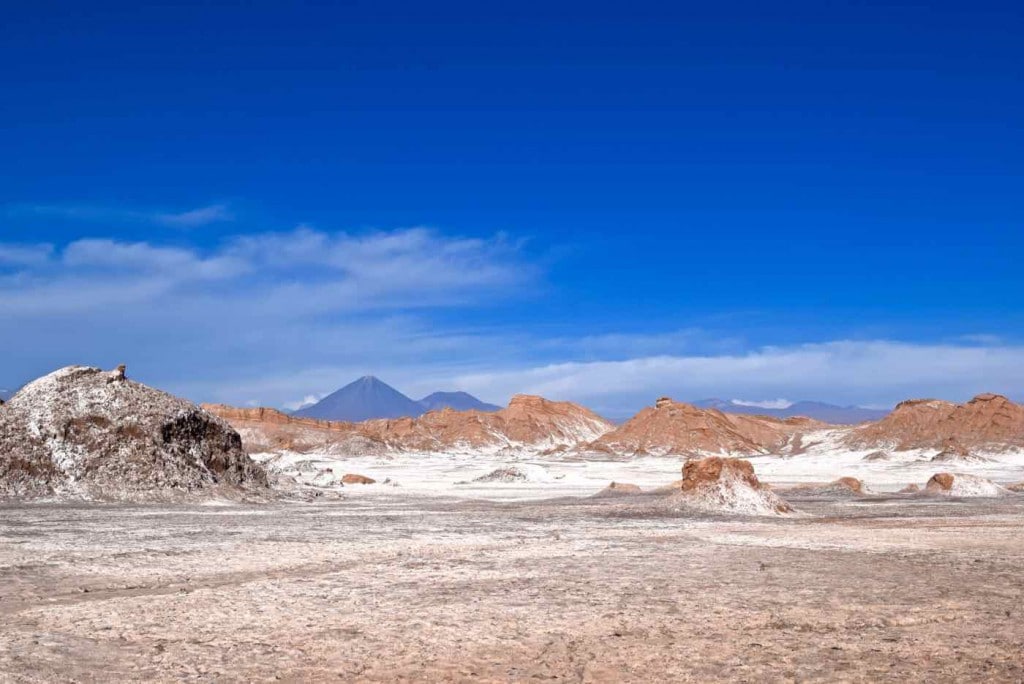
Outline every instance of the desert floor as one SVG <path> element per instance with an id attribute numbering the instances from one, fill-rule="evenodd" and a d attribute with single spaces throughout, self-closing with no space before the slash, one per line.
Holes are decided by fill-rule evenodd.
<path id="1" fill-rule="evenodd" d="M 338 681 L 1008 681 L 1024 681 L 1024 496 L 979 500 L 928 500 L 883 496 L 856 500 L 790 499 L 804 514 L 790 518 L 697 517 L 659 510 L 652 495 L 626 499 L 568 498 L 503 502 L 414 495 L 377 488 L 342 500 L 248 506 L 7 505 L 0 510 L 0 681 Z"/>

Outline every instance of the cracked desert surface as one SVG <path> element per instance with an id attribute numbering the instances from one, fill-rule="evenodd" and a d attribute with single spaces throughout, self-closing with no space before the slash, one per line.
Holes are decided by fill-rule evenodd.
<path id="1" fill-rule="evenodd" d="M 1024 496 L 995 499 L 917 499 L 883 495 L 854 499 L 788 497 L 801 514 L 757 519 L 676 513 L 644 505 L 653 495 L 618 499 L 564 498 L 497 502 L 377 491 L 320 503 L 164 506 L 37 504 L 0 506 L 0 681 L 545 681 L 611 682 L 694 681 L 1023 681 L 1024 666 Z"/>

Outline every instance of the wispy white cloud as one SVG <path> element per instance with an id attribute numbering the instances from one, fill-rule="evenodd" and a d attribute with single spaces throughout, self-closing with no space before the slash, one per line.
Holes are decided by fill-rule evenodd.
<path id="1" fill-rule="evenodd" d="M 301 399 L 296 401 L 285 402 L 282 404 L 283 408 L 294 411 L 313 405 L 320 401 L 325 395 L 319 394 L 308 394 Z"/>
<path id="2" fill-rule="evenodd" d="M 962 400 L 981 392 L 993 391 L 1024 399 L 1024 346 L 981 347 L 887 341 L 845 341 L 766 347 L 739 354 L 715 355 L 665 355 L 612 361 L 568 362 L 460 375 L 455 381 L 457 386 L 498 397 L 521 391 L 577 401 L 611 412 L 631 411 L 666 393 L 683 400 L 711 396 L 791 396 L 852 404 L 891 405 L 903 399 L 923 395 Z"/>
<path id="3" fill-rule="evenodd" d="M 754 401 L 738 399 L 731 399 L 732 403 L 742 406 L 752 407 L 766 409 L 785 409 L 793 405 L 794 402 L 783 398 L 771 400 Z"/>
<path id="4" fill-rule="evenodd" d="M 0 284 L 0 313 L 31 312 L 38 316 L 100 308 L 178 294 L 200 307 L 230 306 L 235 312 L 291 317 L 345 311 L 434 307 L 468 303 L 534 278 L 537 271 L 520 260 L 515 249 L 499 236 L 491 240 L 448 238 L 425 228 L 357 235 L 319 232 L 304 228 L 290 233 L 255 235 L 231 239 L 217 249 L 207 251 L 101 239 L 84 239 L 71 243 L 62 250 L 29 254 L 23 247 L 0 245 L 18 257 L 18 283 Z"/>
<path id="5" fill-rule="evenodd" d="M 431 310 L 488 306 L 534 293 L 540 274 L 503 235 L 487 239 L 457 237 L 424 228 L 356 234 L 306 230 L 231 238 L 211 250 L 92 238 L 75 241 L 61 249 L 30 251 L 0 243 L 0 248 L 18 257 L 0 265 L 0 317 L 8 334 L 0 337 L 0 376 L 15 384 L 58 366 L 76 362 L 109 365 L 126 362 L 151 382 L 197 398 L 242 402 L 254 399 L 273 405 L 332 390 L 352 377 L 389 368 L 425 367 L 443 358 L 472 358 L 474 350 L 499 351 L 502 344 L 485 342 L 475 333 L 437 324 Z"/>
<path id="6" fill-rule="evenodd" d="M 154 222 L 174 227 L 193 228 L 204 226 L 213 223 L 230 221 L 234 220 L 234 215 L 225 204 L 216 204 L 190 210 L 174 213 L 159 212 L 152 214 Z"/>
<path id="7" fill-rule="evenodd" d="M 413 397 L 444 387 L 466 390 L 499 404 L 520 391 L 577 401 L 612 415 L 627 415 L 665 393 L 683 401 L 712 396 L 757 397 L 750 405 L 781 406 L 784 397 L 864 405 L 890 405 L 909 396 L 929 395 L 958 400 L 989 390 L 1024 399 L 1024 348 L 990 335 L 965 336 L 946 343 L 846 340 L 754 347 L 738 338 L 696 328 L 666 331 L 543 336 L 532 330 L 476 329 L 445 321 L 463 317 L 442 315 L 439 309 L 499 308 L 506 300 L 539 293 L 543 273 L 514 242 L 503 236 L 465 238 L 423 228 L 353 234 L 302 228 L 293 231 L 238 236 L 206 249 L 89 237 L 59 248 L 44 244 L 0 243 L 0 385 L 13 385 L 64 364 L 87 363 L 108 366 L 127 361 L 138 378 L 197 399 L 297 407 L 367 373 L 378 374 Z"/>
<path id="8" fill-rule="evenodd" d="M 7 207 L 7 215 L 14 218 L 30 216 L 55 217 L 70 220 L 97 223 L 146 223 L 184 229 L 195 228 L 214 223 L 234 220 L 234 215 L 227 204 L 216 204 L 180 211 L 148 210 L 124 207 L 106 206 L 32 204 Z"/>

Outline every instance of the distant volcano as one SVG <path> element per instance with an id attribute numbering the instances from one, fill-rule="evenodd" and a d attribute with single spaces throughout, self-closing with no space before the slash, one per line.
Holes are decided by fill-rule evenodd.
<path id="1" fill-rule="evenodd" d="M 296 411 L 293 415 L 327 420 L 355 422 L 378 418 L 416 417 L 424 412 L 424 407 L 374 376 L 365 376 L 345 386 L 314 404 Z"/>
<path id="2" fill-rule="evenodd" d="M 483 402 L 466 392 L 457 391 L 455 392 L 436 392 L 420 399 L 418 403 L 427 411 L 448 408 L 458 411 L 474 410 L 492 412 L 500 410 L 499 406 Z"/>
<path id="3" fill-rule="evenodd" d="M 317 403 L 294 412 L 295 416 L 337 421 L 357 422 L 367 420 L 385 418 L 417 417 L 428 411 L 449 408 L 459 411 L 471 410 L 488 411 L 498 411 L 500 407 L 485 403 L 464 392 L 435 392 L 419 401 L 415 401 L 374 376 L 365 376 L 327 396 Z"/>

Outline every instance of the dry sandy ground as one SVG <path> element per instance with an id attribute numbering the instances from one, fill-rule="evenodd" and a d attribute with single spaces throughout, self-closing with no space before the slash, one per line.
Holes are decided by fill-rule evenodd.
<path id="1" fill-rule="evenodd" d="M 806 515 L 789 519 L 700 518 L 641 512 L 618 500 L 479 502 L 413 496 L 397 491 L 316 504 L 155 507 L 41 505 L 0 507 L 0 681 L 339 681 L 1011 681 L 1024 681 L 1024 499 L 927 502 L 894 498 L 852 502 L 793 500 Z"/>

